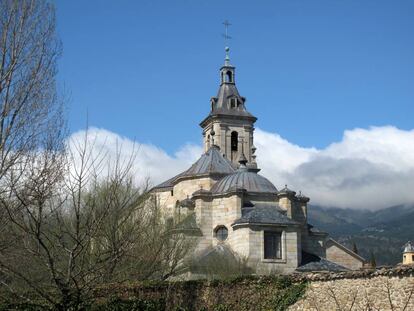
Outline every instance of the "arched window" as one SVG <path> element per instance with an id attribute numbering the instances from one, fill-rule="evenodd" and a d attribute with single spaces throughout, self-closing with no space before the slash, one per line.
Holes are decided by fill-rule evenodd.
<path id="1" fill-rule="evenodd" d="M 216 228 L 214 232 L 215 237 L 220 241 L 225 241 L 227 239 L 228 235 L 228 229 L 224 226 L 220 226 Z"/>
<path id="2" fill-rule="evenodd" d="M 231 150 L 234 151 L 238 151 L 238 133 L 235 131 L 234 130 L 231 134 Z"/>
<path id="3" fill-rule="evenodd" d="M 227 71 L 225 74 L 225 82 L 229 83 L 233 82 L 232 72 L 231 71 Z"/>

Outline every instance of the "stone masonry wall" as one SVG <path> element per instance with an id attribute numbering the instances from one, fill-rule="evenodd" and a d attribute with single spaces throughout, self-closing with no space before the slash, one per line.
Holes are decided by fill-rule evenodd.
<path id="1" fill-rule="evenodd" d="M 263 257 L 264 252 L 263 233 L 265 231 L 275 231 L 275 227 L 261 227 L 254 230 L 249 229 L 249 263 L 255 270 L 258 275 L 274 274 L 277 273 L 285 274 L 293 272 L 297 267 L 300 260 L 300 247 L 301 249 L 300 237 L 295 228 L 281 227 L 276 230 L 282 233 L 282 259 L 274 260 L 265 260 Z"/>
<path id="2" fill-rule="evenodd" d="M 311 274 L 299 276 L 299 279 L 306 279 L 310 281 L 304 297 L 288 309 L 292 311 L 313 311 L 350 310 L 382 310 L 404 311 L 414 310 L 414 271 L 413 267 L 399 267 L 392 269 L 383 269 L 375 271 L 365 271 L 345 273 L 329 274 Z"/>
<path id="3" fill-rule="evenodd" d="M 196 178 L 183 180 L 178 183 L 174 186 L 172 190 L 164 191 L 160 191 L 154 192 L 154 194 L 160 207 L 161 207 L 165 217 L 172 217 L 174 214 L 176 202 L 186 199 L 187 197 L 191 197 L 194 192 L 201 189 L 209 190 L 215 182 L 215 180 L 211 178 L 207 177 Z"/>
<path id="4" fill-rule="evenodd" d="M 357 270 L 363 267 L 363 261 L 348 253 L 336 245 L 328 241 L 326 251 L 326 257 L 327 259 L 345 267 L 352 270 Z"/>
<path id="5" fill-rule="evenodd" d="M 414 265 L 397 267 L 392 269 L 366 270 L 337 273 L 296 273 L 284 278 L 276 276 L 252 277 L 241 277 L 230 280 L 171 282 L 155 282 L 111 284 L 98 289 L 95 294 L 97 301 L 104 301 L 113 297 L 117 297 L 128 300 L 136 298 L 148 300 L 155 300 L 163 299 L 166 303 L 166 310 L 179 310 L 175 307 L 180 306 L 189 311 L 204 310 L 210 311 L 223 310 L 259 311 L 272 310 L 285 310 L 286 302 L 290 301 L 289 311 L 368 311 L 409 311 L 414 310 Z M 285 300 L 281 297 L 291 297 Z M 301 288 L 306 290 L 297 292 Z"/>

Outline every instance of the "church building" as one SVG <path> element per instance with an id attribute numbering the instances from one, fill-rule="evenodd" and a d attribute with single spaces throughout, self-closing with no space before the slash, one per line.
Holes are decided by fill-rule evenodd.
<path id="1" fill-rule="evenodd" d="M 193 237 L 198 241 L 193 255 L 201 261 L 212 253 L 228 252 L 245 259 L 247 264 L 255 274 L 288 273 L 296 271 L 339 271 L 360 269 L 363 265 L 365 259 L 329 237 L 328 233 L 320 231 L 308 223 L 308 206 L 309 198 L 288 188 L 278 189 L 267 179 L 261 175 L 256 159 L 254 141 L 254 126 L 257 119 L 247 110 L 246 98 L 240 95 L 236 86 L 236 76 L 235 67 L 230 64 L 228 47 L 224 64 L 220 70 L 220 84 L 217 96 L 210 99 L 210 112 L 201 123 L 204 152 L 198 160 L 187 170 L 153 188 L 152 192 L 169 223 L 178 223 L 188 235 Z"/>

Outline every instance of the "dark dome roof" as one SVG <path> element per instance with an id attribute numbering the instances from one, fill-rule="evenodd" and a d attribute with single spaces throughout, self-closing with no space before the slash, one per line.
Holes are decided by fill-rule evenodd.
<path id="1" fill-rule="evenodd" d="M 248 192 L 261 193 L 277 193 L 277 189 L 269 180 L 255 172 L 251 171 L 245 167 L 241 167 L 234 173 L 223 178 L 214 185 L 211 190 L 212 193 L 225 193 L 235 189 L 240 188 L 244 189 Z"/>
<path id="2" fill-rule="evenodd" d="M 160 189 L 167 189 L 173 187 L 177 180 L 182 178 L 198 176 L 207 175 L 215 175 L 213 174 L 222 175 L 231 174 L 235 172 L 231 162 L 221 154 L 218 146 L 213 145 L 187 170 L 172 178 L 164 182 L 153 188 L 153 190 Z"/>
<path id="3" fill-rule="evenodd" d="M 187 176 L 191 176 L 209 174 L 230 174 L 235 172 L 235 170 L 232 166 L 231 162 L 221 154 L 218 146 L 214 145 L 209 148 L 207 152 L 202 155 L 189 169 L 181 174 L 180 177 Z"/>

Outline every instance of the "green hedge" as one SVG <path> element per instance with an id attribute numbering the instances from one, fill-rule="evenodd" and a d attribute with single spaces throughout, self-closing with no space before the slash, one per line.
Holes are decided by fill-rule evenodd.
<path id="1" fill-rule="evenodd" d="M 163 282 L 151 282 L 124 284 L 113 284 L 97 289 L 97 295 L 92 300 L 94 304 L 81 306 L 78 310 L 93 311 L 166 311 L 225 311 L 238 310 L 242 311 L 255 310 L 269 310 L 282 311 L 298 301 L 305 294 L 307 283 L 293 283 L 289 277 L 283 276 L 276 276 L 256 277 L 248 276 L 234 278 L 226 280 L 177 282 L 173 283 Z M 8 301 L 0 305 L 0 310 L 16 310 L 39 311 L 54 310 L 49 307 L 16 302 L 12 303 Z"/>

